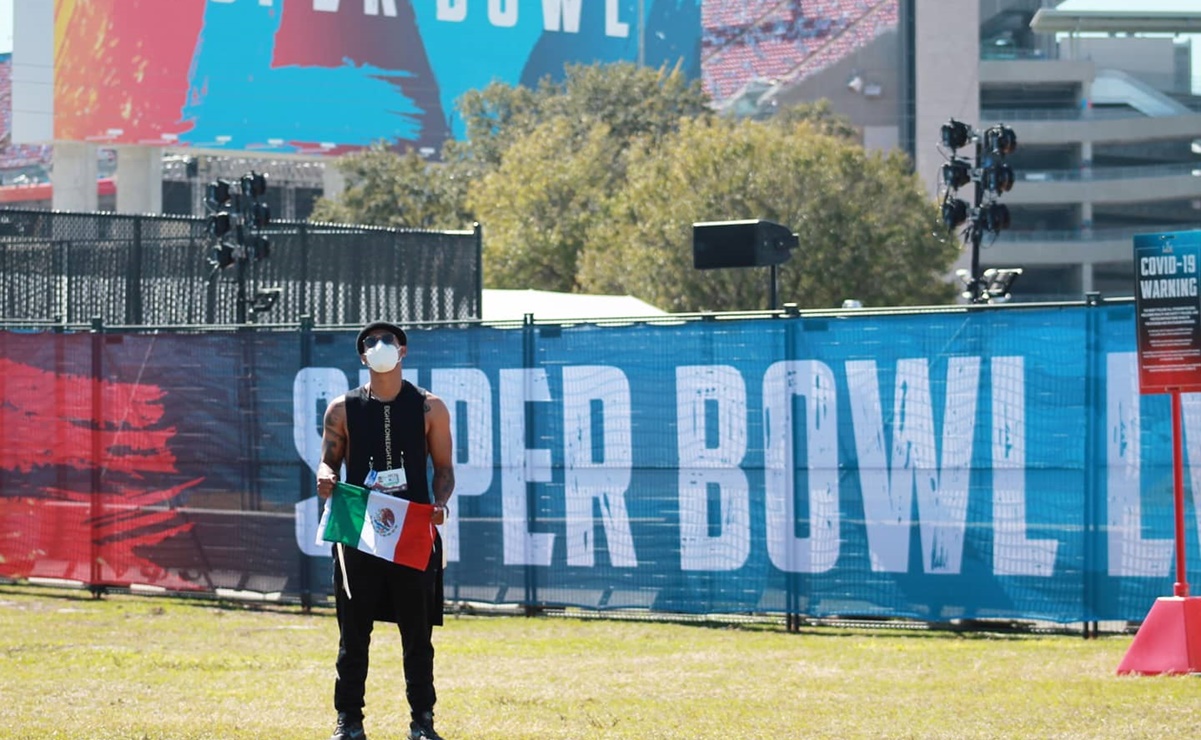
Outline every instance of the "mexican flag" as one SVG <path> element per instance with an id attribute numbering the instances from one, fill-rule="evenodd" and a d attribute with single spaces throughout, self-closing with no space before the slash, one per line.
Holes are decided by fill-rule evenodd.
<path id="1" fill-rule="evenodd" d="M 339 482 L 327 502 L 318 529 L 318 542 L 339 542 L 396 563 L 424 571 L 429 562 L 435 539 L 435 529 L 431 519 L 434 507 L 430 504 L 416 503 L 349 484 Z"/>

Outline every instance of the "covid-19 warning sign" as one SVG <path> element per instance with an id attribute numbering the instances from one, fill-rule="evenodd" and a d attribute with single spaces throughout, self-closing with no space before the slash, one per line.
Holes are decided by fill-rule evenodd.
<path id="1" fill-rule="evenodd" d="M 1201 391 L 1201 310 L 1199 254 L 1201 250 L 1201 230 L 1138 235 L 1134 237 L 1135 284 L 1140 392 L 1146 394 Z"/>

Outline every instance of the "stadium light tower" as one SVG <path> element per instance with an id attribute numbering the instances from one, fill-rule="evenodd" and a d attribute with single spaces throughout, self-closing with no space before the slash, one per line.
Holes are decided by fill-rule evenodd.
<path id="1" fill-rule="evenodd" d="M 996 200 L 1014 186 L 1015 174 L 1005 158 L 1017 148 L 1017 137 L 1013 129 L 999 123 L 981 132 L 973 130 L 968 124 L 952 119 L 941 127 L 941 141 L 943 146 L 951 151 L 950 159 L 941 167 L 941 187 L 945 189 L 941 207 L 942 220 L 948 231 L 960 230 L 965 243 L 971 246 L 971 271 L 960 270 L 959 274 L 965 285 L 963 297 L 973 303 L 1000 302 L 1009 299 L 1009 288 L 1022 271 L 1018 267 L 980 272 L 979 257 L 980 246 L 984 233 L 991 233 L 994 239 L 1010 225 L 1009 208 Z M 957 197 L 958 189 L 970 183 L 975 183 L 972 205 Z M 975 162 L 957 155 L 958 150 L 971 144 L 975 146 Z"/>
<path id="2" fill-rule="evenodd" d="M 262 200 L 267 191 L 266 174 L 251 171 L 235 182 L 219 179 L 206 185 L 205 204 L 210 257 L 208 261 L 213 267 L 212 278 L 225 269 L 234 266 L 238 285 L 236 315 L 237 324 L 246 323 L 248 311 L 252 314 L 268 310 L 275 305 L 276 300 L 264 301 L 258 297 L 251 299 L 246 296 L 247 268 L 249 262 L 267 259 L 270 255 L 270 243 L 263 231 L 271 222 L 270 205 Z"/>

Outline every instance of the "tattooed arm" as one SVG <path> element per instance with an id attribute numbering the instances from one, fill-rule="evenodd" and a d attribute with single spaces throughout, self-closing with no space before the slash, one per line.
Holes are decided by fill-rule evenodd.
<path id="1" fill-rule="evenodd" d="M 344 395 L 334 400 L 327 408 L 324 415 L 321 459 L 317 472 L 317 485 L 318 495 L 322 498 L 327 498 L 331 495 L 345 457 L 347 444 L 346 413 L 346 400 Z"/>
<path id="2" fill-rule="evenodd" d="M 428 450 L 433 467 L 432 486 L 432 494 L 436 508 L 433 521 L 436 525 L 444 522 L 447 504 L 452 496 L 455 483 L 452 455 L 452 443 L 449 413 L 445 403 L 438 397 L 427 392 L 424 401 L 426 441 Z"/>

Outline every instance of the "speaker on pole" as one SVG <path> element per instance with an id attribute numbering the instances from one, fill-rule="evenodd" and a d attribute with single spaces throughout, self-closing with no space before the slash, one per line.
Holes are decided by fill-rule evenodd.
<path id="1" fill-rule="evenodd" d="M 791 250 L 798 246 L 798 237 L 785 226 L 765 220 L 736 220 L 738 221 L 702 222 L 693 224 L 693 245 L 694 267 L 698 269 L 710 269 L 773 266 L 786 262 L 791 257 Z"/>

